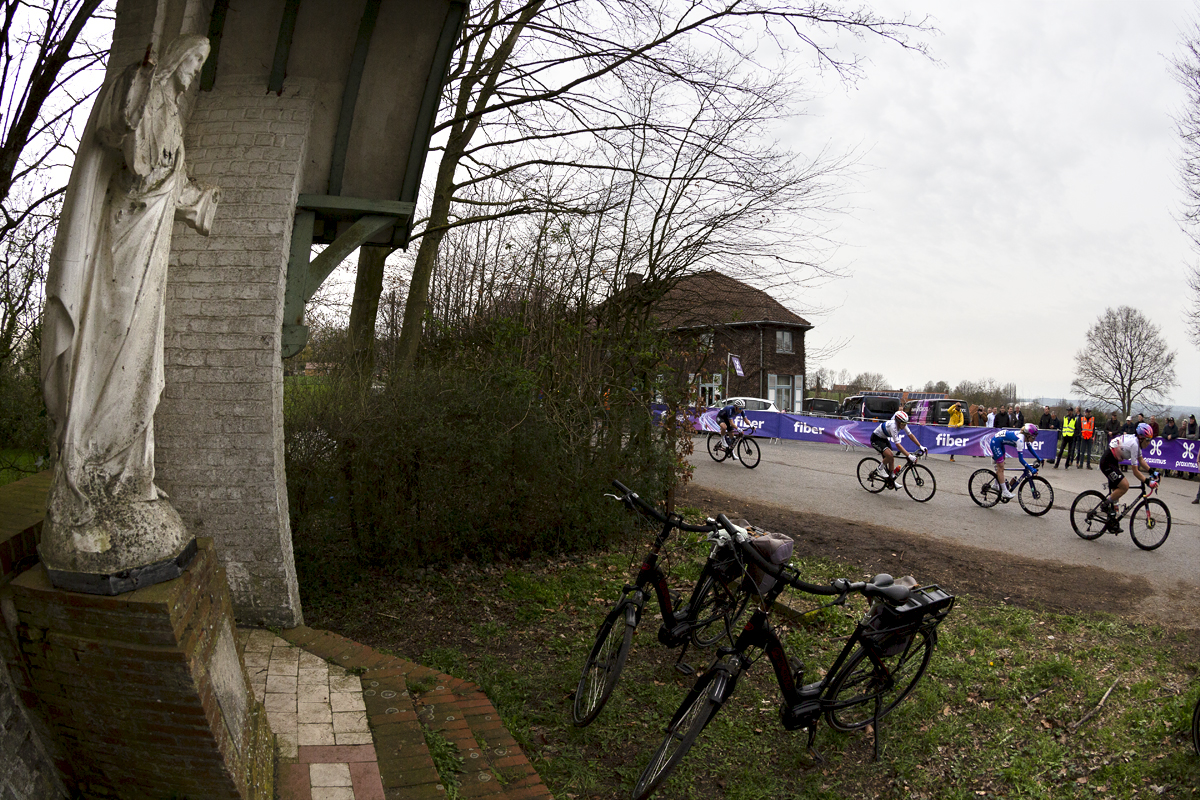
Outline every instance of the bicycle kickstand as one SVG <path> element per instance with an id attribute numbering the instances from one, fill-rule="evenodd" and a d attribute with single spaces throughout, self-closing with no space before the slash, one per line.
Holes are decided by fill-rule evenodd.
<path id="1" fill-rule="evenodd" d="M 817 750 L 814 745 L 818 726 L 814 723 L 808 727 L 808 738 L 806 746 L 808 752 L 816 764 L 822 764 L 826 761 L 821 754 Z"/>
<path id="2" fill-rule="evenodd" d="M 680 651 L 680 653 L 674 666 L 677 671 L 686 676 L 691 676 L 695 674 L 695 669 L 689 664 L 682 662 L 690 643 L 685 641 Z"/>

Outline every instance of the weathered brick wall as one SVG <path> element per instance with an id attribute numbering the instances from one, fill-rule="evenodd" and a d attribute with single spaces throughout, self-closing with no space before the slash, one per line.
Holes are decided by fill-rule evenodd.
<path id="1" fill-rule="evenodd" d="M 0 658 L 0 800 L 36 800 L 65 798 L 67 794 L 59 780 L 57 768 L 42 746 L 43 737 L 36 735 L 33 724 L 19 700 L 7 663 L 16 653 L 4 652 L 5 658 Z M 0 651 L 12 651 L 8 629 L 0 631 Z"/>
<path id="2" fill-rule="evenodd" d="M 745 375 L 739 378 L 731 369 L 728 376 L 730 385 L 723 393 L 724 397 L 745 396 L 767 398 L 768 373 L 791 376 L 805 374 L 805 338 L 802 330 L 793 330 L 793 354 L 776 352 L 776 328 L 767 325 L 760 331 L 754 328 L 719 328 L 715 331 L 712 350 L 699 369 L 694 362 L 685 367 L 687 371 L 708 374 L 720 372 L 724 375 L 726 354 L 730 352 L 739 356 Z"/>
<path id="3" fill-rule="evenodd" d="M 280 331 L 291 228 L 312 113 L 312 86 L 292 80 L 283 96 L 265 93 L 262 80 L 219 78 L 214 91 L 199 94 L 189 122 L 186 142 L 189 171 L 198 182 L 219 185 L 223 194 L 210 237 L 201 236 L 179 222 L 175 226 L 166 305 L 166 388 L 156 416 L 156 478 L 195 535 L 213 537 L 227 571 L 236 614 L 242 623 L 293 626 L 302 622 L 292 551 L 284 470 Z"/>

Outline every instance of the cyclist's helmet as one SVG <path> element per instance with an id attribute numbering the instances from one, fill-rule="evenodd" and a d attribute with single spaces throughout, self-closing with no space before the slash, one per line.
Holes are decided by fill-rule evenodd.
<path id="1" fill-rule="evenodd" d="M 1021 429 L 1024 434 L 1032 438 L 1037 436 L 1039 429 L 1034 423 L 1026 423 Z"/>
<path id="2" fill-rule="evenodd" d="M 741 399 L 742 398 L 737 398 L 732 401 L 735 408 L 740 409 L 744 409 L 746 405 L 745 400 Z"/>
<path id="3" fill-rule="evenodd" d="M 1136 432 L 1137 437 L 1142 438 L 1153 438 L 1153 430 L 1150 424 L 1144 422 L 1137 425 Z"/>
<path id="4" fill-rule="evenodd" d="M 909 419 L 909 418 L 906 412 L 902 410 L 898 410 L 894 416 L 895 421 L 899 424 L 907 424 Z"/>

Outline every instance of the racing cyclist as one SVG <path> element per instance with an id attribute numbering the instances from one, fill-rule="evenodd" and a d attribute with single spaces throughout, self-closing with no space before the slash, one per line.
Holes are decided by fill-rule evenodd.
<path id="1" fill-rule="evenodd" d="M 749 423 L 745 414 L 745 400 L 736 397 L 732 402 L 719 410 L 716 417 L 726 448 L 733 459 L 738 461 L 734 448 L 732 432 L 736 427 L 734 420 L 739 414 L 744 422 Z"/>
<path id="2" fill-rule="evenodd" d="M 1099 468 L 1107 479 L 1110 490 L 1109 496 L 1101 503 L 1100 508 L 1111 516 L 1116 509 L 1116 501 L 1129 490 L 1128 478 L 1121 471 L 1121 461 L 1132 460 L 1132 467 L 1135 477 L 1144 482 L 1149 481 L 1150 488 L 1155 488 L 1158 484 L 1158 473 L 1150 468 L 1140 452 L 1153 437 L 1153 430 L 1150 424 L 1143 422 L 1137 425 L 1134 434 L 1121 434 L 1110 440 L 1108 448 L 1101 457 Z"/>
<path id="3" fill-rule="evenodd" d="M 1019 429 L 1007 429 L 996 434 L 990 439 L 990 446 L 997 478 L 1000 488 L 1002 497 L 1007 500 L 1011 500 L 1015 496 L 1006 483 L 1004 477 L 1006 456 L 1005 451 L 1005 446 L 1013 446 L 1019 459 L 1025 468 L 1030 466 L 1024 457 L 1022 450 L 1018 445 L 1022 442 L 1028 447 L 1037 437 L 1039 429 L 1034 423 L 1027 423 Z M 1044 463 L 1039 457 L 1036 462 L 1039 467 Z"/>
<path id="4" fill-rule="evenodd" d="M 907 429 L 908 415 L 904 410 L 897 410 L 892 418 L 878 425 L 871 435 L 870 443 L 881 456 L 884 461 L 876 471 L 877 476 L 892 481 L 894 474 L 893 470 L 894 456 L 893 443 L 911 462 L 915 458 L 903 447 L 903 437 L 906 433 L 917 446 L 918 454 L 926 454 L 928 449 L 921 445 L 911 430 Z"/>

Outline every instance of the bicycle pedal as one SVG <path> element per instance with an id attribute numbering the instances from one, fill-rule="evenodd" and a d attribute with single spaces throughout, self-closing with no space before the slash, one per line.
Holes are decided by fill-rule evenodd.
<path id="1" fill-rule="evenodd" d="M 693 676 L 697 671 L 689 664 L 682 662 L 677 662 L 674 666 L 678 672 L 686 676 Z"/>

